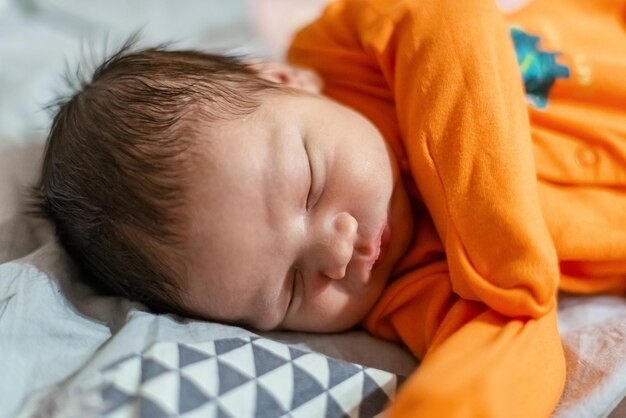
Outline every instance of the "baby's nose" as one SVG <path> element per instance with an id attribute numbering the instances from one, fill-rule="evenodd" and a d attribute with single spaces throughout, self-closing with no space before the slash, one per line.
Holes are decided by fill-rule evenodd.
<path id="1" fill-rule="evenodd" d="M 346 212 L 341 212 L 335 216 L 331 223 L 327 236 L 322 240 L 323 253 L 321 259 L 321 273 L 326 276 L 332 279 L 341 279 L 345 276 L 347 267 L 352 257 L 357 234 L 358 224 L 355 218 Z"/>

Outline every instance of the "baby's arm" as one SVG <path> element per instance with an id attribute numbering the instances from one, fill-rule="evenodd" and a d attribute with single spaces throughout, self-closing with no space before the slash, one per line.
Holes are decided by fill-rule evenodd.
<path id="1" fill-rule="evenodd" d="M 392 286 L 368 321 L 368 327 L 383 336 L 401 338 L 417 355 L 426 355 L 419 371 L 410 379 L 396 402 L 395 412 L 427 416 L 446 410 L 450 416 L 544 416 L 555 406 L 564 381 L 564 362 L 556 325 L 556 291 L 558 272 L 556 255 L 539 206 L 529 128 L 520 77 L 510 39 L 494 2 L 475 0 L 460 5 L 454 0 L 424 1 L 377 0 L 335 2 L 325 15 L 296 37 L 289 57 L 298 63 L 316 68 L 326 80 L 326 93 L 356 107 L 376 122 L 385 119 L 378 115 L 394 105 L 400 133 L 407 151 L 408 164 L 446 252 L 445 270 L 433 275 L 429 265 L 419 267 Z M 391 291 L 405 285 L 402 291 Z"/>
<path id="2" fill-rule="evenodd" d="M 500 314 L 483 303 L 460 298 L 452 289 L 447 263 L 442 260 L 412 270 L 391 285 L 365 322 L 365 327 L 375 334 L 389 339 L 403 342 L 419 357 L 423 359 L 419 368 L 404 384 L 390 410 L 390 417 L 516 417 L 548 417 L 555 407 L 564 386 L 565 368 L 555 309 L 536 319 L 525 317 L 513 318 Z"/>

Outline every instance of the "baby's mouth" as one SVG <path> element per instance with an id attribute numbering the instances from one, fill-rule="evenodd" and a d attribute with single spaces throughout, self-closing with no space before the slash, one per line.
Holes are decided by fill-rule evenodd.
<path id="1" fill-rule="evenodd" d="M 388 247 L 390 239 L 391 229 L 388 221 L 387 220 L 381 228 L 374 241 L 374 252 L 372 256 L 368 258 L 365 262 L 365 266 L 368 274 L 377 266 L 383 262 L 387 254 Z"/>
<path id="2" fill-rule="evenodd" d="M 388 249 L 391 236 L 391 228 L 388 222 L 387 222 L 384 227 L 381 235 L 378 247 L 378 252 L 376 256 L 373 264 L 372 269 L 381 264 L 384 260 L 387 254 Z"/>

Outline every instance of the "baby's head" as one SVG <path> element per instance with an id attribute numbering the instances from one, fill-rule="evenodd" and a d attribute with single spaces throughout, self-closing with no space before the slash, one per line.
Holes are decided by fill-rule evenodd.
<path id="1" fill-rule="evenodd" d="M 411 239 L 411 211 L 393 155 L 374 126 L 361 115 L 319 94 L 320 81 L 312 72 L 279 64 L 247 64 L 236 59 L 189 51 L 144 50 L 133 52 L 125 49 L 105 62 L 74 96 L 60 105 L 49 134 L 41 178 L 37 190 L 43 211 L 54 221 L 60 242 L 76 260 L 84 276 L 100 288 L 144 303 L 155 310 L 265 329 L 285 329 L 326 332 L 344 330 L 358 323 L 374 304 Z"/>

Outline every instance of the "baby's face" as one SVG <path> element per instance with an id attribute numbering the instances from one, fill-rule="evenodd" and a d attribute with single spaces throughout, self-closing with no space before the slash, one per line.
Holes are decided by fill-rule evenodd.
<path id="1" fill-rule="evenodd" d="M 411 238 L 412 224 L 411 209 L 393 156 L 379 133 L 368 120 L 351 110 L 320 95 L 308 94 L 291 95 L 269 92 L 257 112 L 238 120 L 222 122 L 207 129 L 206 138 L 200 145 L 202 162 L 192 182 L 189 212 L 191 244 L 189 277 L 183 287 L 186 292 L 185 303 L 194 314 L 207 319 L 245 324 L 262 330 L 283 329 L 319 332 L 331 332 L 347 329 L 360 321 L 377 300 L 399 258 L 404 254 Z"/>

